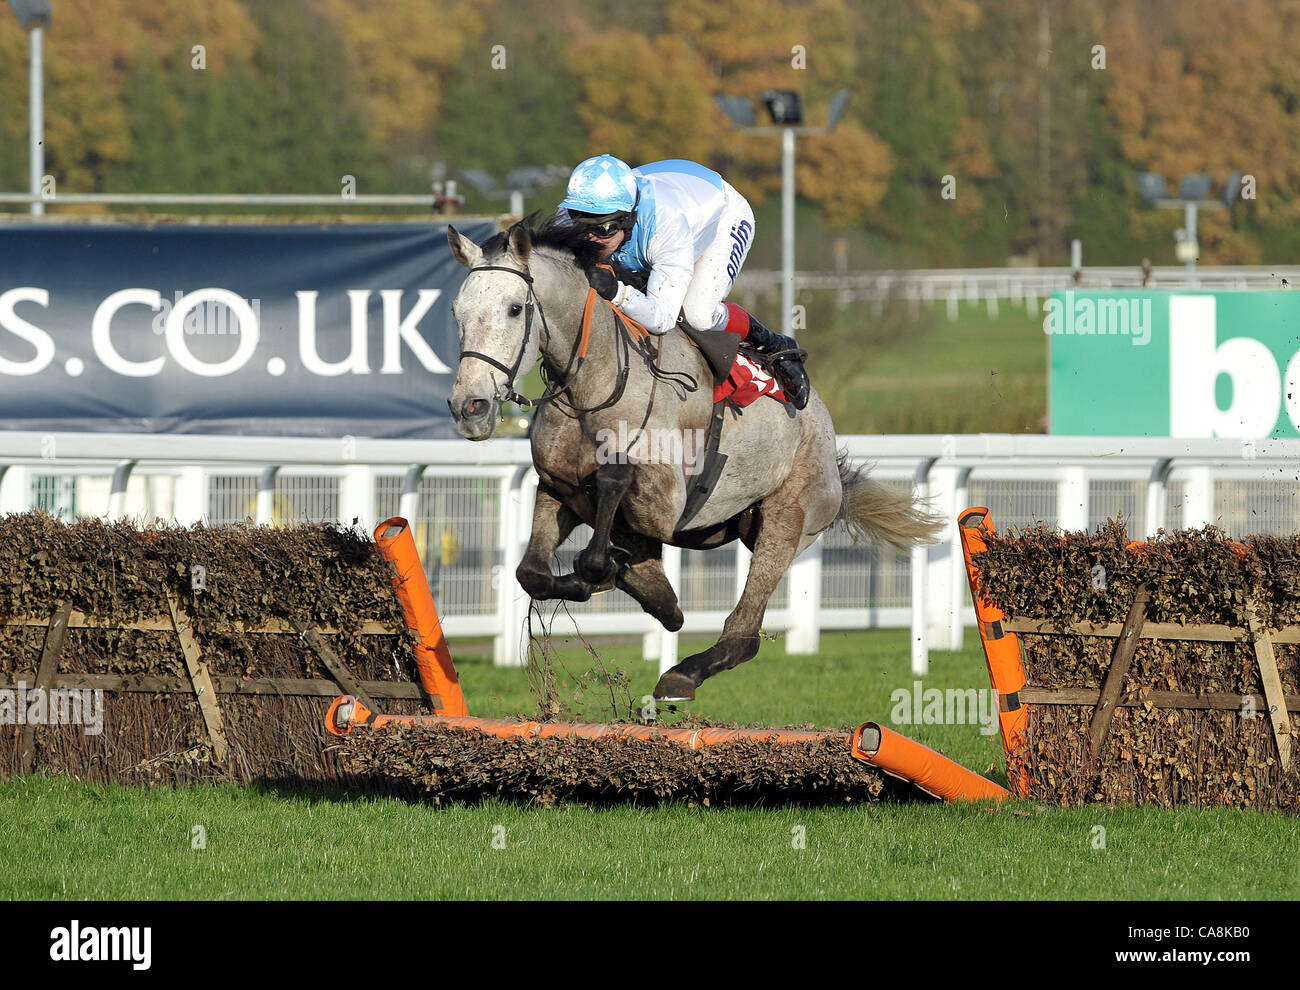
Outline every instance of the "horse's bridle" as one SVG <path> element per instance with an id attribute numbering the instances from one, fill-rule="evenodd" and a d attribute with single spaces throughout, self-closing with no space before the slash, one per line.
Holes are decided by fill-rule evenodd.
<path id="1" fill-rule="evenodd" d="M 531 333 L 534 305 L 541 317 L 543 328 L 549 338 L 549 328 L 539 299 L 535 295 L 532 276 L 528 273 L 504 266 L 479 266 L 470 269 L 469 274 L 481 271 L 498 271 L 509 272 L 523 279 L 529 288 L 525 306 L 525 327 L 521 348 L 512 366 L 508 367 L 491 356 L 475 351 L 461 351 L 461 358 L 470 357 L 477 358 L 504 372 L 507 376 L 505 382 L 500 385 L 493 397 L 497 402 L 513 401 L 522 406 L 531 405 L 532 401 L 514 391 L 512 387 L 527 349 Z"/>
<path id="2" fill-rule="evenodd" d="M 579 340 L 576 336 L 566 369 L 549 382 L 543 395 L 533 401 L 515 392 L 511 387 L 516 378 L 530 339 L 534 305 L 540 317 L 546 337 L 550 338 L 550 331 L 540 299 L 535 294 L 533 277 L 529 273 L 505 266 L 482 265 L 471 268 L 469 274 L 481 271 L 501 271 L 515 274 L 528 284 L 528 294 L 525 305 L 525 326 L 522 344 L 512 366 L 508 367 L 491 356 L 475 351 L 461 350 L 461 358 L 474 357 L 504 372 L 508 378 L 498 388 L 492 397 L 498 402 L 513 401 L 522 406 L 532 405 L 539 408 L 546 403 L 557 400 L 567 389 L 569 375 L 582 365 L 584 359 L 579 353 Z M 616 309 L 616 324 L 622 325 L 624 332 L 620 337 L 623 347 L 617 379 L 610 396 L 603 403 L 583 409 L 573 405 L 564 413 L 574 418 L 579 415 L 592 413 L 616 404 L 622 397 L 631 368 L 629 337 Z M 664 374 L 655 364 L 654 355 L 638 346 L 637 350 L 645 362 L 656 383 L 661 377 L 667 379 L 678 373 Z M 692 384 L 678 387 L 684 389 L 683 398 L 686 392 L 693 392 L 698 387 L 690 375 L 682 375 Z M 648 421 L 654 394 L 653 388 L 646 415 Z M 544 372 L 548 366 L 543 362 Z"/>

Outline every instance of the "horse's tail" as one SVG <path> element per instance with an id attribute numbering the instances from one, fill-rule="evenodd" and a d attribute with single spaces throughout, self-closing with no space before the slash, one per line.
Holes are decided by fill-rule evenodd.
<path id="1" fill-rule="evenodd" d="M 936 542 L 947 521 L 942 515 L 931 513 L 924 504 L 919 504 L 909 495 L 896 494 L 868 475 L 867 467 L 850 465 L 847 452 L 841 451 L 837 457 L 843 495 L 836 521 L 844 523 L 855 542 L 871 542 L 883 541 L 903 551 Z"/>

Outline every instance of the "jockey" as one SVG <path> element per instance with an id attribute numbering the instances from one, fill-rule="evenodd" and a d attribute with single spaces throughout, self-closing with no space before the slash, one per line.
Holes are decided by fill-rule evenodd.
<path id="1" fill-rule="evenodd" d="M 613 259 L 629 271 L 650 273 L 645 293 L 618 281 L 608 269 L 591 267 L 587 278 L 598 293 L 656 334 L 665 334 L 677 323 L 679 313 L 694 331 L 727 331 L 738 335 L 761 352 L 772 356 L 773 371 L 786 396 L 798 410 L 807 405 L 811 385 L 794 339 L 772 332 L 738 304 L 723 302 L 744 262 L 753 239 L 754 215 L 747 201 L 717 173 L 688 160 L 666 160 L 633 168 L 607 153 L 584 161 L 572 173 L 565 198 L 559 205 L 579 227 L 586 227 L 588 239 L 601 245 L 600 260 Z"/>

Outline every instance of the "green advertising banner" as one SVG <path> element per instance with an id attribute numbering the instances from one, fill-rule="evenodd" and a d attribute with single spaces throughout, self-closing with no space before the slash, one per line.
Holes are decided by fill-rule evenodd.
<path id="1" fill-rule="evenodd" d="M 1050 429 L 1053 434 L 1255 438 L 1300 437 L 1300 293 L 1281 291 L 1064 291 L 1044 302 L 1042 328 L 1048 336 Z"/>

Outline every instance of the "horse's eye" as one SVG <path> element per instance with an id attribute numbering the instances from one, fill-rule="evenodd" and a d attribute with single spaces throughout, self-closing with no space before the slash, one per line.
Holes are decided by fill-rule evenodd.
<path id="1" fill-rule="evenodd" d="M 523 311 L 523 306 L 517 303 L 511 305 L 509 309 L 509 315 L 512 317 L 518 317 Z"/>

